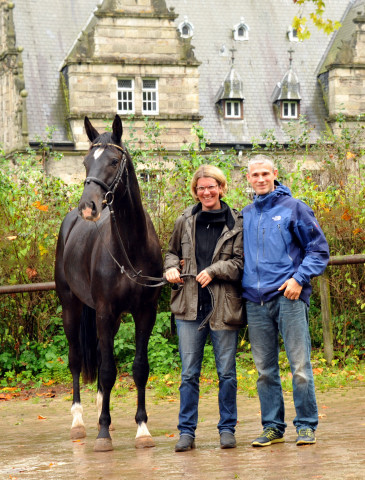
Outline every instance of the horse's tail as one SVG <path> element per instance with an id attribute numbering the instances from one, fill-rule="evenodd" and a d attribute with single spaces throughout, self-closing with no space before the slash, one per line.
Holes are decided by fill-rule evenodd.
<path id="1" fill-rule="evenodd" d="M 82 355 L 82 375 L 85 383 L 93 383 L 97 377 L 97 343 L 96 316 L 95 310 L 85 305 L 84 304 L 80 327 L 80 339 Z"/>

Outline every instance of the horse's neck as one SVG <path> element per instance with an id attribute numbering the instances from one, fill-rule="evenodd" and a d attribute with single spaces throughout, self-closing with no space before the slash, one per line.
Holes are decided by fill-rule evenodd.
<path id="1" fill-rule="evenodd" d="M 136 176 L 133 169 L 128 172 L 128 188 L 124 184 L 121 189 L 121 196 L 117 195 L 116 196 L 114 207 L 115 215 L 119 229 L 119 233 L 126 247 L 134 247 L 139 244 L 141 245 L 147 237 L 147 226 L 145 213 L 142 202 Z"/>

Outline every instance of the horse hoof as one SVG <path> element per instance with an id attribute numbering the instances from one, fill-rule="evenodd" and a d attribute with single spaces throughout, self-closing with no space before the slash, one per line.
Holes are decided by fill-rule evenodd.
<path id="1" fill-rule="evenodd" d="M 135 443 L 135 447 L 140 449 L 141 448 L 146 448 L 155 447 L 155 443 L 152 437 L 153 436 L 144 435 L 146 436 L 143 436 L 136 438 Z"/>
<path id="2" fill-rule="evenodd" d="M 86 437 L 86 430 L 84 426 L 79 426 L 71 428 L 70 437 L 72 440 L 84 438 Z"/>
<path id="3" fill-rule="evenodd" d="M 100 452 L 111 451 L 113 450 L 112 441 L 110 438 L 97 438 L 95 442 L 94 449 L 95 452 Z"/>

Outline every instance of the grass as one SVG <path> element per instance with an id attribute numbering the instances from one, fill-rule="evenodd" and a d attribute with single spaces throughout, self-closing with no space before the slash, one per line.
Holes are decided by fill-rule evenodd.
<path id="1" fill-rule="evenodd" d="M 358 385 L 365 385 L 365 359 L 361 359 L 355 355 L 335 358 L 331 365 L 327 365 L 320 350 L 313 350 L 312 355 L 312 362 L 316 391 L 325 392 L 331 389 L 350 387 Z M 179 400 L 180 367 L 168 373 L 151 372 L 147 385 L 148 393 L 156 404 L 162 399 L 174 402 Z M 237 385 L 239 393 L 252 397 L 257 396 L 256 382 L 258 376 L 248 344 L 246 351 L 238 353 L 237 360 Z M 51 389 L 56 385 L 70 385 L 71 376 L 67 373 L 63 379 L 58 377 L 56 381 L 46 381 L 39 378 L 36 382 L 25 385 L 21 384 L 0 388 L 0 397 L 16 397 L 22 389 Z M 207 356 L 202 368 L 200 383 L 200 395 L 216 395 L 219 387 L 217 373 L 211 356 Z M 136 388 L 132 376 L 125 372 L 119 372 L 113 390 L 113 397 L 120 401 L 136 394 Z M 292 392 L 292 376 L 285 352 L 281 351 L 279 357 L 281 376 L 283 391 L 287 393 Z M 91 390 L 96 392 L 96 384 L 82 386 L 83 390 Z"/>
<path id="2" fill-rule="evenodd" d="M 328 367 L 320 351 L 314 351 L 312 355 L 312 363 L 316 390 L 323 392 L 333 389 L 359 385 L 365 385 L 365 361 L 355 357 L 348 357 L 340 362 L 337 358 Z M 174 402 L 179 399 L 180 370 L 175 370 L 168 374 L 159 375 L 151 374 L 147 386 L 156 403 L 163 398 Z M 237 384 L 238 392 L 246 394 L 249 398 L 257 395 L 256 383 L 258 375 L 250 354 L 242 354 L 237 361 Z M 218 379 L 216 371 L 212 366 L 203 364 L 200 382 L 200 395 L 218 394 Z M 292 392 L 292 376 L 285 352 L 280 352 L 279 360 L 283 390 L 288 393 Z M 134 391 L 136 387 L 131 376 L 120 375 L 114 387 L 114 395 L 122 397 L 128 392 Z"/>

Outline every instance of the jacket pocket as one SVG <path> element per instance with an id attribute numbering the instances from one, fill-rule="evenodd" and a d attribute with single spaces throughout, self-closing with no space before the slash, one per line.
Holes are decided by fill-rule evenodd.
<path id="1" fill-rule="evenodd" d="M 226 325 L 237 326 L 243 326 L 247 324 L 245 299 L 233 295 L 225 292 L 225 300 L 224 317 L 223 321 Z"/>
<path id="2" fill-rule="evenodd" d="M 185 315 L 186 311 L 186 299 L 183 285 L 179 285 L 177 289 L 172 289 L 171 292 L 171 312 L 176 315 L 175 316 L 179 317 L 179 315 Z"/>

